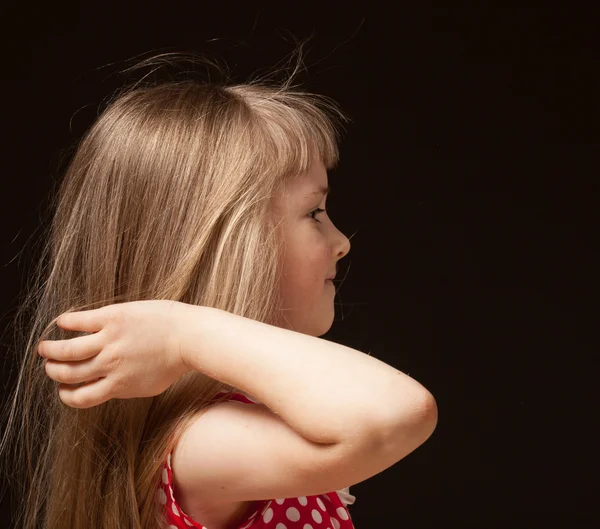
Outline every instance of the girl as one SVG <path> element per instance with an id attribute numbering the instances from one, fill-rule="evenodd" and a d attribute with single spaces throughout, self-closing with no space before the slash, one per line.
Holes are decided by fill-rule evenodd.
<path id="1" fill-rule="evenodd" d="M 327 173 L 338 161 L 338 124 L 345 118 L 330 99 L 296 90 L 289 83 L 205 84 L 190 80 L 129 87 L 112 99 L 78 146 L 58 191 L 56 209 L 43 256 L 49 259 L 47 269 L 40 266 L 26 306 L 33 309 L 33 321 L 3 443 L 15 440 L 12 460 L 24 463 L 22 527 L 52 529 L 195 528 L 216 529 L 353 529 L 347 506 L 354 498 L 347 488 L 385 470 L 419 446 L 433 433 L 437 420 L 435 400 L 423 386 L 396 369 L 364 353 L 320 338 L 333 324 L 336 264 L 350 251 L 350 243 L 326 214 Z"/>

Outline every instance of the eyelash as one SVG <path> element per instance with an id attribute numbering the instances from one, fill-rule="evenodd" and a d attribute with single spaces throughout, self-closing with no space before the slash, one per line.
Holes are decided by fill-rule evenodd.
<path id="1" fill-rule="evenodd" d="M 320 221 L 315 218 L 314 219 L 313 213 L 314 215 L 325 212 L 326 210 L 318 208 L 309 213 L 309 217 L 313 218 L 314 221 L 320 223 L 321 223 Z"/>

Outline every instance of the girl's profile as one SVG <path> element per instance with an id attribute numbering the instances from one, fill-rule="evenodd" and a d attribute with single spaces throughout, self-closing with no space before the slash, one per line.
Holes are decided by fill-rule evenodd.
<path id="1" fill-rule="evenodd" d="M 387 469 L 421 445 L 434 431 L 437 420 L 436 400 L 421 384 L 400 371 L 360 351 L 321 338 L 334 322 L 336 286 L 341 282 L 340 264 L 351 250 L 350 239 L 338 229 L 326 209 L 332 186 L 327 173 L 338 165 L 342 125 L 349 120 L 333 100 L 292 85 L 293 75 L 280 83 L 258 78 L 242 83 L 174 79 L 160 82 L 141 81 L 121 88 L 105 104 L 77 147 L 55 193 L 51 219 L 38 266 L 18 317 L 25 334 L 20 344 L 18 385 L 11 402 L 1 452 L 22 479 L 22 504 L 18 527 L 25 529 L 203 528 L 208 529 L 354 529 L 349 507 L 356 500 L 349 487 Z M 143 66 L 161 65 L 164 55 L 145 60 Z"/>

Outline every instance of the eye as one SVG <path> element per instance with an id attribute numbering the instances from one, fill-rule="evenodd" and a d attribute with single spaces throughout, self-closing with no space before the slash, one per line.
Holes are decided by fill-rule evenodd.
<path id="1" fill-rule="evenodd" d="M 318 208 L 309 213 L 309 216 L 315 220 L 315 221 L 320 223 L 320 221 L 315 218 L 314 215 L 325 212 L 326 210 Z"/>

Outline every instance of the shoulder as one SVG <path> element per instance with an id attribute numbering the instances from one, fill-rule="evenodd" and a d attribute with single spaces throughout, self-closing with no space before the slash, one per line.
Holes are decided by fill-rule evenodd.
<path id="1" fill-rule="evenodd" d="M 168 455 L 163 467 L 161 489 L 159 493 L 159 501 L 166 506 L 169 515 L 174 522 L 183 519 L 187 526 L 209 527 L 228 526 L 244 520 L 257 512 L 265 502 L 255 501 L 237 501 L 226 503 L 214 504 L 207 500 L 207 495 L 196 494 L 190 484 L 185 482 L 185 463 L 180 456 L 181 452 L 177 442 Z M 226 400 L 220 400 L 226 392 L 222 392 L 214 396 L 215 404 L 211 404 L 198 412 L 191 420 L 188 426 L 196 425 L 193 429 L 198 427 L 198 419 L 211 408 L 217 408 L 223 404 L 227 405 L 231 401 L 247 404 L 255 404 L 257 403 L 243 393 L 231 393 Z M 184 430 L 188 437 L 192 432 Z M 177 519 L 172 518 L 173 514 Z"/>

